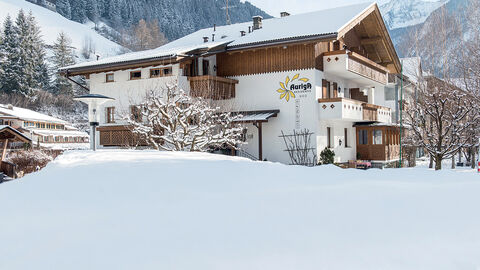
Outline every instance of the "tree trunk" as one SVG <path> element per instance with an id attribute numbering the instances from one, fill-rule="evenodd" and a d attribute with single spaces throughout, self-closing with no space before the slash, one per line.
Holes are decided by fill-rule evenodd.
<path id="1" fill-rule="evenodd" d="M 455 169 L 455 164 L 456 166 L 455 161 L 455 155 L 452 155 L 451 162 L 452 162 L 451 165 L 451 169 Z"/>
<path id="2" fill-rule="evenodd" d="M 476 168 L 476 147 L 471 147 L 471 168 L 474 169 Z"/>
<path id="3" fill-rule="evenodd" d="M 433 163 L 434 159 L 433 155 L 430 155 L 429 167 L 430 169 L 433 168 Z"/>
<path id="4" fill-rule="evenodd" d="M 435 158 L 435 170 L 441 170 L 442 168 L 442 157 L 438 155 Z"/>

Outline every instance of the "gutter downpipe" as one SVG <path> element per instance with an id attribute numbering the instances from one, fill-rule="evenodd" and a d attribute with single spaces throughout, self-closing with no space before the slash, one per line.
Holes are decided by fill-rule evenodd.
<path id="1" fill-rule="evenodd" d="M 401 82 L 400 101 L 400 138 L 399 140 L 400 144 L 399 159 L 400 163 L 399 164 L 400 168 L 402 168 L 402 137 L 403 119 L 403 61 L 402 59 L 401 66 Z"/>

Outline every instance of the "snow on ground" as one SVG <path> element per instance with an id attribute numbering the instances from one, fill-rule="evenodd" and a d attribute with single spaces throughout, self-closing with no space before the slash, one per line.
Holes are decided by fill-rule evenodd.
<path id="1" fill-rule="evenodd" d="M 333 166 L 306 168 L 199 153 L 164 153 L 151 151 L 103 150 L 96 153 L 88 151 L 68 152 L 39 172 L 19 180 L 0 184 L 0 269 L 227 269 L 231 270 L 260 269 L 383 269 L 480 269 L 480 216 L 477 209 L 480 204 L 480 176 L 472 170 L 435 172 L 427 169 L 343 170 Z"/>
<path id="2" fill-rule="evenodd" d="M 121 48 L 121 46 L 107 39 L 96 32 L 95 30 L 88 26 L 66 19 L 59 14 L 37 5 L 28 2 L 24 0 L 0 0 L 0 22 L 3 23 L 9 13 L 14 21 L 20 9 L 22 9 L 27 13 L 31 11 L 40 27 L 43 38 L 47 45 L 53 45 L 61 31 L 65 32 L 72 41 L 72 46 L 75 47 L 78 54 L 81 50 L 86 39 L 91 39 L 94 44 L 96 52 L 100 54 L 103 57 L 117 55 Z"/>

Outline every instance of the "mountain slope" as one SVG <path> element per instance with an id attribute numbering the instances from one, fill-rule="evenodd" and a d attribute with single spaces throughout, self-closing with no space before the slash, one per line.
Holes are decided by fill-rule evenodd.
<path id="1" fill-rule="evenodd" d="M 392 0 L 385 4 L 380 7 L 385 22 L 387 26 L 390 30 L 401 28 L 418 24 L 423 23 L 433 11 L 437 9 L 449 0 L 428 1 L 424 0 Z"/>
<path id="2" fill-rule="evenodd" d="M 227 23 L 226 12 L 225 8 L 226 4 L 225 0 L 123 0 L 62 0 L 72 7 L 70 14 L 69 10 L 57 9 L 64 17 L 83 23 L 87 21 L 104 22 L 119 32 L 127 30 L 138 23 L 142 19 L 149 21 L 158 20 L 160 29 L 169 40 L 174 40 L 196 31 L 207 27 L 211 27 L 215 24 L 219 25 L 223 25 Z M 231 23 L 245 22 L 251 20 L 252 16 L 260 15 L 266 18 L 271 17 L 258 8 L 247 2 L 236 0 L 229 0 L 229 14 Z"/>
<path id="3" fill-rule="evenodd" d="M 0 0 L 0 19 L 2 24 L 8 14 L 14 19 L 17 15 L 18 11 L 22 9 L 26 12 L 32 12 L 40 28 L 44 40 L 47 45 L 52 45 L 61 31 L 65 32 L 69 36 L 72 41 L 72 46 L 76 48 L 77 55 L 79 55 L 85 41 L 86 40 L 91 40 L 95 48 L 95 51 L 103 57 L 115 55 L 123 48 L 121 46 L 105 38 L 86 25 L 71 21 L 63 17 L 59 14 L 42 7 L 35 5 L 24 0 Z"/>

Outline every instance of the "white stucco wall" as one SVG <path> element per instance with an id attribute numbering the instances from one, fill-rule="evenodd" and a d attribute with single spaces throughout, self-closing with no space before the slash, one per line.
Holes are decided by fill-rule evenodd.
<path id="1" fill-rule="evenodd" d="M 225 111 L 241 111 L 280 110 L 278 116 L 270 119 L 267 123 L 262 123 L 263 139 L 263 158 L 272 161 L 276 161 L 289 164 L 290 160 L 284 141 L 281 137 L 282 131 L 288 135 L 300 130 L 307 129 L 312 133 L 312 145 L 317 156 L 327 145 L 327 127 L 332 127 L 332 149 L 336 154 L 335 162 L 345 162 L 356 158 L 356 139 L 355 130 L 352 126 L 354 122 L 362 118 L 362 112 L 344 109 L 341 102 L 335 105 L 335 110 L 322 110 L 318 99 L 322 97 L 322 79 L 337 83 L 341 90 L 337 97 L 344 97 L 348 88 L 356 88 L 365 89 L 367 94 L 368 86 L 363 79 L 359 81 L 348 79 L 349 73 L 344 79 L 339 72 L 327 73 L 315 69 L 293 71 L 232 77 L 240 82 L 236 85 L 236 95 L 234 99 L 215 102 Z M 172 67 L 173 76 L 156 78 L 149 78 L 151 67 L 141 69 L 142 73 L 142 80 L 130 80 L 130 70 L 118 71 L 114 72 L 115 82 L 105 83 L 105 73 L 92 74 L 89 81 L 91 93 L 105 95 L 116 99 L 104 104 L 100 111 L 100 125 L 116 125 L 126 123 L 120 119 L 122 114 L 129 114 L 129 106 L 138 104 L 142 102 L 148 90 L 161 88 L 164 84 L 178 82 L 180 86 L 188 92 L 190 87 L 187 77 L 183 76 L 178 64 L 157 67 Z M 281 82 L 285 84 L 287 76 L 291 79 L 297 74 L 302 78 L 306 78 L 313 88 L 304 91 L 294 90 L 295 98 L 285 99 L 280 99 L 281 93 L 276 91 L 281 88 Z M 253 124 L 245 124 L 247 131 L 247 143 L 241 147 L 251 155 L 258 157 L 258 130 Z M 374 95 L 375 105 L 390 105 L 385 100 L 384 88 L 372 82 L 375 87 Z M 116 106 L 116 124 L 105 124 L 106 113 L 105 107 Z M 210 74 L 214 75 L 215 57 L 203 58 L 210 61 Z M 345 147 L 344 128 L 348 128 L 348 147 Z M 287 85 L 288 91 L 292 83 L 296 85 L 307 84 L 298 80 Z M 382 117 L 381 121 L 388 121 L 387 117 Z M 342 139 L 342 145 L 338 144 Z"/>

